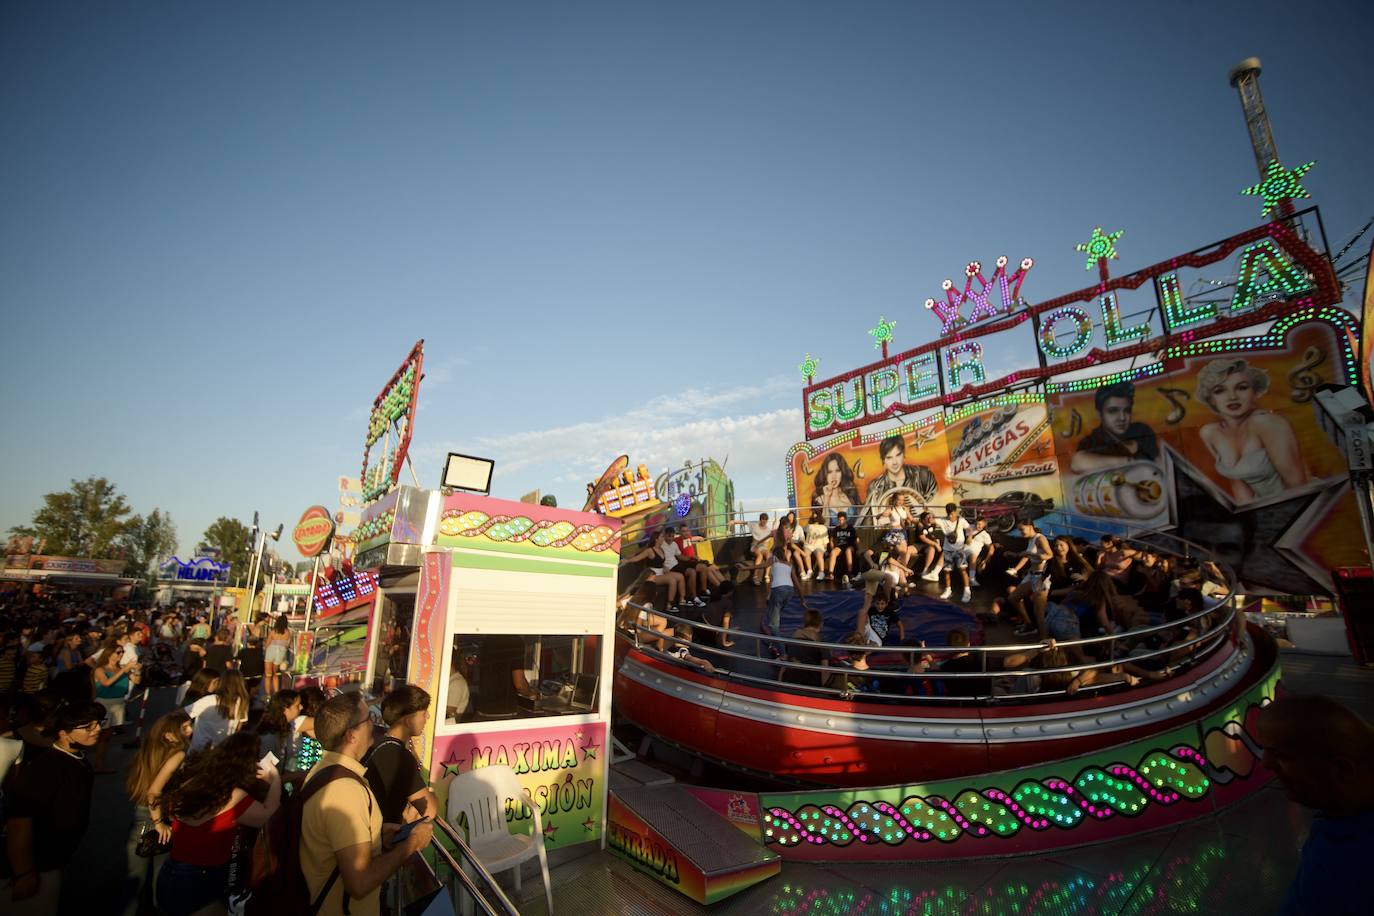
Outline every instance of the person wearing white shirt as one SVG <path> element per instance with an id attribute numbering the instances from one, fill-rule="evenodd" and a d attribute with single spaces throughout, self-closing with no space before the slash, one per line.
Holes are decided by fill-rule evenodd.
<path id="1" fill-rule="evenodd" d="M 987 520 L 979 518 L 975 523 L 974 528 L 965 545 L 970 585 L 974 587 L 978 586 L 977 572 L 980 567 L 980 557 L 983 563 L 991 557 L 995 549 L 991 533 L 987 529 Z"/>
<path id="2" fill-rule="evenodd" d="M 753 577 L 754 584 L 760 584 L 765 574 L 760 571 L 769 569 L 769 559 L 772 549 L 773 529 L 769 522 L 769 517 L 768 513 L 762 513 L 757 523 L 749 527 L 752 539 L 751 550 L 753 565 L 757 571 Z"/>
<path id="3" fill-rule="evenodd" d="M 186 712 L 195 721 L 189 752 L 199 751 L 214 745 L 228 736 L 237 732 L 247 719 L 250 705 L 249 696 L 242 677 L 236 670 L 230 669 L 221 674 L 218 687 L 215 692 L 199 699 L 186 708 Z"/>
<path id="4" fill-rule="evenodd" d="M 938 520 L 937 524 L 943 534 L 942 549 L 943 567 L 940 574 L 944 587 L 940 597 L 948 600 L 952 594 L 951 581 L 956 571 L 963 585 L 961 600 L 966 603 L 971 600 L 971 593 L 966 546 L 971 532 L 970 526 L 966 519 L 961 517 L 958 505 L 952 502 L 946 505 L 946 517 Z"/>

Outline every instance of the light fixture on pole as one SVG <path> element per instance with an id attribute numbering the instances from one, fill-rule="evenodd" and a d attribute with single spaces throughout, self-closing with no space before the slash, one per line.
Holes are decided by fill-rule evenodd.
<path id="1" fill-rule="evenodd" d="M 447 456 L 441 478 L 441 489 L 447 492 L 456 491 L 488 495 L 494 466 L 493 460 L 449 452 Z"/>

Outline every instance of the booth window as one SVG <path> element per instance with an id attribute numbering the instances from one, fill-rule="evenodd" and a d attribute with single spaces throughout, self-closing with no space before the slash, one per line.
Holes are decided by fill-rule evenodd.
<path id="1" fill-rule="evenodd" d="M 459 634 L 454 637 L 446 702 L 446 724 L 583 714 L 596 708 L 601 645 L 600 637 L 565 635 Z"/>

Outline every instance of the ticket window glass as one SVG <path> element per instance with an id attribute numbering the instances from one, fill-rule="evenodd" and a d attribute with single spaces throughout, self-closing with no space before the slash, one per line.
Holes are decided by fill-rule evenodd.
<path id="1" fill-rule="evenodd" d="M 445 724 L 586 714 L 596 710 L 601 666 L 601 638 L 582 635 L 520 635 L 498 634 L 471 635 L 459 634 L 453 640 L 445 705 Z"/>
<path id="2" fill-rule="evenodd" d="M 381 595 L 378 615 L 374 622 L 371 667 L 373 674 L 371 688 L 373 695 L 381 697 L 395 687 L 406 684 L 411 628 L 414 618 L 416 596 L 414 592 L 386 592 Z"/>

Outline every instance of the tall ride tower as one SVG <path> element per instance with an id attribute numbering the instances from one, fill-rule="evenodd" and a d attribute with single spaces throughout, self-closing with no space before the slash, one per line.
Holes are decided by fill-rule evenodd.
<path id="1" fill-rule="evenodd" d="M 1228 77 L 1230 85 L 1238 91 L 1246 124 L 1249 132 L 1260 180 L 1264 181 L 1269 163 L 1278 161 L 1276 147 L 1260 88 L 1261 60 L 1255 56 L 1242 61 L 1231 70 Z M 1285 200 L 1279 203 L 1280 213 L 1284 216 L 1292 215 L 1293 207 L 1289 201 Z"/>

